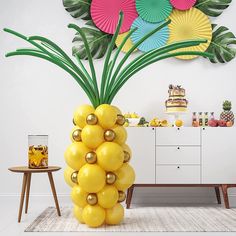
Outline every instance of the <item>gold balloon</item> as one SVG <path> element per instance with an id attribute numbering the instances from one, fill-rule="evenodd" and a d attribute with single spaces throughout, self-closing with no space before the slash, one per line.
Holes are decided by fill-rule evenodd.
<path id="1" fill-rule="evenodd" d="M 97 156 L 95 152 L 88 152 L 85 157 L 86 162 L 90 164 L 93 164 L 97 162 Z"/>
<path id="2" fill-rule="evenodd" d="M 116 124 L 123 126 L 125 123 L 125 117 L 123 115 L 119 114 L 117 116 Z"/>
<path id="3" fill-rule="evenodd" d="M 72 121 L 75 126 L 76 126 L 76 124 L 74 119 L 74 117 Z"/>
<path id="4" fill-rule="evenodd" d="M 124 163 L 129 161 L 130 159 L 130 154 L 126 151 L 124 151 Z"/>
<path id="5" fill-rule="evenodd" d="M 104 138 L 106 141 L 110 141 L 110 142 L 114 140 L 116 136 L 115 132 L 112 130 L 109 129 L 105 131 L 104 134 Z"/>
<path id="6" fill-rule="evenodd" d="M 89 195 L 88 193 L 87 199 L 87 203 L 90 205 L 96 205 L 98 201 L 97 196 L 95 193 L 90 193 Z"/>
<path id="7" fill-rule="evenodd" d="M 113 184 L 116 180 L 116 175 L 112 172 L 108 172 L 106 175 L 106 183 L 109 184 Z"/>
<path id="8" fill-rule="evenodd" d="M 92 113 L 93 114 L 89 114 L 86 119 L 87 124 L 89 125 L 93 125 L 97 124 L 98 120 L 97 116 L 96 115 Z"/>
<path id="9" fill-rule="evenodd" d="M 79 129 L 77 129 L 73 131 L 72 136 L 73 140 L 77 142 L 81 141 L 81 131 L 83 130 Z"/>
<path id="10" fill-rule="evenodd" d="M 74 171 L 71 175 L 71 180 L 73 183 L 78 184 L 78 178 L 77 180 L 78 172 L 79 171 Z"/>
<path id="11" fill-rule="evenodd" d="M 126 195 L 123 191 L 119 191 L 118 193 L 119 195 L 118 202 L 122 202 L 126 199 Z"/>

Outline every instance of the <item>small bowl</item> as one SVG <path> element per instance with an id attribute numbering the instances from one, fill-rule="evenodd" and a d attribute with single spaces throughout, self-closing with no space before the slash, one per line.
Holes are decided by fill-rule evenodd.
<path id="1" fill-rule="evenodd" d="M 140 118 L 127 118 L 128 122 L 129 122 L 129 126 L 137 126 L 139 124 L 140 120 Z"/>

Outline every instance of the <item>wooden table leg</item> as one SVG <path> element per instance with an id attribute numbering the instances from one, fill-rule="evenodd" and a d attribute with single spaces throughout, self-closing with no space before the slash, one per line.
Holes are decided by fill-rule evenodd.
<path id="1" fill-rule="evenodd" d="M 130 188 L 128 188 L 127 191 L 126 195 L 126 199 L 125 203 L 127 204 L 129 193 L 130 195 Z"/>
<path id="2" fill-rule="evenodd" d="M 226 184 L 222 184 L 224 185 L 221 185 L 222 190 L 224 199 L 225 207 L 225 208 L 229 209 L 230 208 L 229 204 L 228 193 L 227 189 L 228 191 L 228 185 Z"/>
<path id="3" fill-rule="evenodd" d="M 220 191 L 219 187 L 215 187 L 215 191 L 218 205 L 219 204 L 221 204 L 221 200 Z"/>
<path id="4" fill-rule="evenodd" d="M 57 211 L 59 217 L 60 216 L 61 216 L 59 205 L 58 201 L 55 187 L 52 174 L 51 172 L 48 172 L 49 181 L 51 186 L 51 188 L 53 195 Z"/>
<path id="5" fill-rule="evenodd" d="M 31 177 L 31 173 L 28 173 L 27 176 L 27 183 L 26 194 L 25 209 L 25 214 L 27 214 L 28 210 L 29 197 L 30 191 Z"/>
<path id="6" fill-rule="evenodd" d="M 126 208 L 129 209 L 131 204 L 132 198 L 134 187 L 134 185 L 132 185 L 129 189 L 129 195 L 127 197 L 127 204 Z"/>
<path id="7" fill-rule="evenodd" d="M 23 178 L 22 189 L 21 193 L 20 204 L 18 216 L 18 222 L 22 221 L 21 220 L 22 211 L 23 207 L 24 200 L 26 187 L 27 181 L 27 173 L 24 173 Z"/>

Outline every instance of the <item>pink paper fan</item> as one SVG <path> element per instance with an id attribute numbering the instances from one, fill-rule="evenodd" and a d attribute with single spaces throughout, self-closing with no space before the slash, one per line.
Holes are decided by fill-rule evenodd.
<path id="1" fill-rule="evenodd" d="M 121 10 L 124 14 L 124 18 L 123 23 L 121 27 L 120 33 L 123 33 L 129 30 L 133 22 L 138 16 L 135 5 L 135 0 L 115 0 L 117 1 L 109 0 L 92 0 L 91 7 L 91 13 L 92 19 L 96 26 L 103 31 L 110 34 L 114 34 L 118 21 L 119 17 L 119 13 Z"/>
<path id="2" fill-rule="evenodd" d="M 174 8 L 178 9 L 179 10 L 187 10 L 191 8 L 196 2 L 196 0 L 170 0 L 170 2 Z"/>

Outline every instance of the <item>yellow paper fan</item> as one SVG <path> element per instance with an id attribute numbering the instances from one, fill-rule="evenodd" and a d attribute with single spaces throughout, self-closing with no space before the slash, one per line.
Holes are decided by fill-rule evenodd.
<path id="1" fill-rule="evenodd" d="M 171 14 L 169 18 L 171 19 L 171 23 L 169 24 L 170 34 L 168 43 L 171 43 L 179 41 L 194 39 L 207 39 L 208 41 L 207 43 L 203 43 L 197 46 L 190 47 L 179 49 L 175 51 L 196 51 L 205 52 L 208 47 L 211 41 L 212 37 L 212 29 L 210 21 L 208 17 L 203 13 L 199 10 L 195 8 L 192 8 L 186 11 L 174 10 Z M 189 60 L 198 57 L 194 55 L 178 56 L 176 57 L 180 59 Z"/>
<path id="2" fill-rule="evenodd" d="M 130 38 L 129 38 L 124 45 L 121 50 L 121 51 L 126 53 L 127 52 L 131 49 L 134 44 L 133 43 Z M 123 33 L 118 35 L 118 36 L 115 43 L 116 43 L 116 45 L 118 48 L 121 44 L 123 40 L 127 35 L 129 32 L 130 31 Z M 134 50 L 137 51 L 137 49 Z"/>

